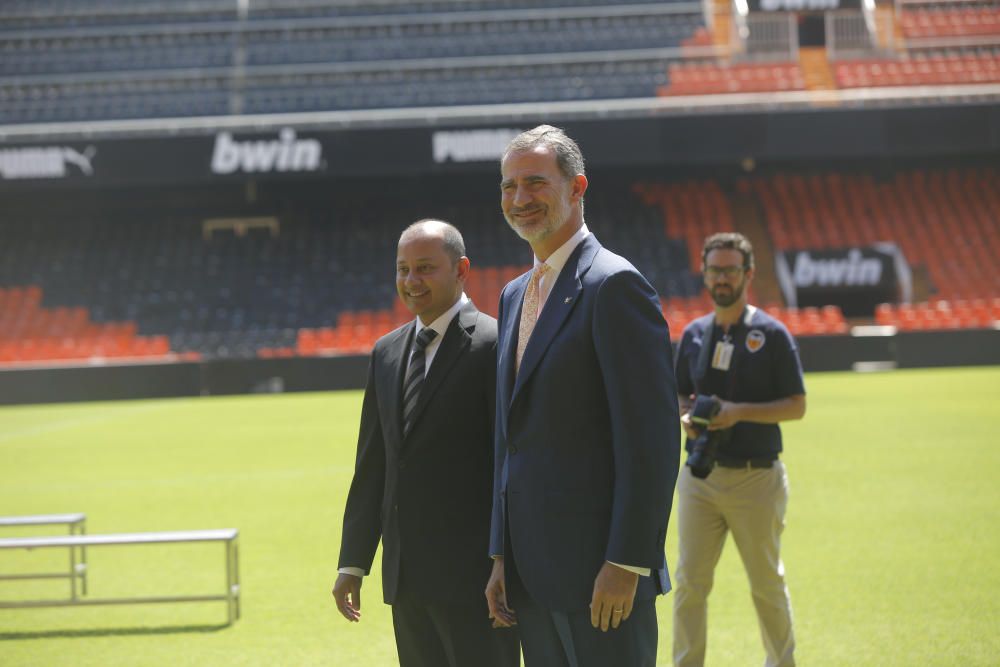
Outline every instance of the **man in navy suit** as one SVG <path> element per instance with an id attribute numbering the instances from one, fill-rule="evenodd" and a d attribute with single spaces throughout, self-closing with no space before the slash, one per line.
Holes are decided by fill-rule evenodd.
<path id="1" fill-rule="evenodd" d="M 502 211 L 509 225 L 534 250 L 535 268 L 504 287 L 499 308 L 495 477 L 490 549 L 495 563 L 485 592 L 495 626 L 519 625 L 526 667 L 655 666 L 657 638 L 655 597 L 670 590 L 664 555 L 664 541 L 679 464 L 679 417 L 669 335 L 654 289 L 629 262 L 603 248 L 584 223 L 583 198 L 588 185 L 580 149 L 561 129 L 543 125 L 518 136 L 508 145 L 501 163 Z"/>
<path id="2" fill-rule="evenodd" d="M 382 578 L 384 602 L 391 605 L 399 662 L 402 667 L 517 667 L 520 661 L 516 630 L 492 630 L 481 589 L 491 567 L 487 551 L 491 507 L 496 353 L 496 322 L 478 310 L 463 292 L 470 267 L 462 236 L 451 224 L 426 218 L 408 227 L 399 238 L 396 262 L 396 285 L 400 298 L 416 318 L 379 339 L 373 350 L 363 403 L 355 471 L 345 509 L 338 577 L 332 592 L 339 611 L 348 621 L 357 622 L 361 616 L 360 594 L 364 575 L 370 573 L 378 543 L 382 541 Z"/>

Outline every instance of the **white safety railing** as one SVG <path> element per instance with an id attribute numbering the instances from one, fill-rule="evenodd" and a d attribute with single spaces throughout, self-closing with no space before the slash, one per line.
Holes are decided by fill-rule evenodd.
<path id="1" fill-rule="evenodd" d="M 866 7 L 863 11 L 834 11 L 825 13 L 825 41 L 828 58 L 834 60 L 869 57 L 884 57 L 891 56 L 895 49 L 894 27 L 891 13 L 875 11 L 873 3 L 869 8 L 868 0 L 862 5 Z"/>
<path id="2" fill-rule="evenodd" d="M 734 57 L 747 60 L 796 60 L 799 46 L 798 24 L 794 13 L 750 13 L 746 0 L 734 0 L 731 26 L 731 42 Z"/>

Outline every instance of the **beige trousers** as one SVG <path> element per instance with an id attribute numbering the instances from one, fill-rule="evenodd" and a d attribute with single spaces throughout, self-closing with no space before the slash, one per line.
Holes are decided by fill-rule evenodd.
<path id="1" fill-rule="evenodd" d="M 715 468 L 705 481 L 694 478 L 686 466 L 682 469 L 678 483 L 678 509 L 679 555 L 674 591 L 673 658 L 678 667 L 701 666 L 705 663 L 707 620 L 707 599 L 713 585 L 714 571 L 721 555 L 727 533 L 731 532 L 748 576 L 766 654 L 765 667 L 786 667 L 794 665 L 794 641 L 790 600 L 784 577 L 784 569 L 780 556 L 780 541 L 788 499 L 788 481 L 784 464 L 777 460 L 772 468 L 754 469 Z"/>

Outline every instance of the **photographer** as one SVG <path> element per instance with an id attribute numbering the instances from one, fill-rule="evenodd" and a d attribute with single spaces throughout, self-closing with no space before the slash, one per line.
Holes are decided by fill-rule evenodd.
<path id="1" fill-rule="evenodd" d="M 715 305 L 714 312 L 696 320 L 685 328 L 678 352 L 676 373 L 684 429 L 687 435 L 688 464 L 678 477 L 678 512 L 679 554 L 674 602 L 674 665 L 704 665 L 706 648 L 707 600 L 727 532 L 731 532 L 748 575 L 765 649 L 767 667 L 794 665 L 794 645 L 790 601 L 779 552 L 788 494 L 787 474 L 779 456 L 783 446 L 778 422 L 802 418 L 806 405 L 802 371 L 795 342 L 783 324 L 747 303 L 747 290 L 755 272 L 752 246 L 742 234 L 722 233 L 707 238 L 702 252 L 704 281 Z"/>

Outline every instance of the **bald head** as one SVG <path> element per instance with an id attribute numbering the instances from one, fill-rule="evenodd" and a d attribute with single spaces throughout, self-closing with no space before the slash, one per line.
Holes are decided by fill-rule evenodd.
<path id="1" fill-rule="evenodd" d="M 470 269 L 470 261 L 465 255 L 464 242 L 461 235 L 453 225 L 437 219 L 422 219 L 405 229 L 399 239 L 396 264 L 396 283 L 398 294 L 409 310 L 428 326 L 453 306 L 461 297 Z"/>
<path id="2" fill-rule="evenodd" d="M 453 264 L 466 255 L 464 240 L 458 229 L 446 221 L 430 218 L 425 218 L 413 223 L 402 232 L 398 245 L 401 246 L 415 239 L 440 239 L 445 252 Z"/>

